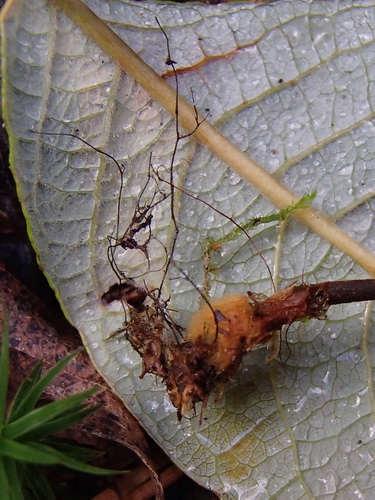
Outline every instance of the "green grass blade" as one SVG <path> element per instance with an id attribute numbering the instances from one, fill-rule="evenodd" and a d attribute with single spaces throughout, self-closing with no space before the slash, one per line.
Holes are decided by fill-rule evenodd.
<path id="1" fill-rule="evenodd" d="M 24 500 L 36 500 L 34 495 L 32 491 L 30 489 L 26 488 L 24 490 Z"/>
<path id="2" fill-rule="evenodd" d="M 0 486 L 1 498 L 4 500 L 11 500 L 10 483 L 9 485 L 8 477 L 6 471 L 6 465 L 5 467 L 6 458 L 0 456 Z"/>
<path id="3" fill-rule="evenodd" d="M 98 475 L 118 474 L 122 474 L 127 471 L 119 471 L 108 469 L 101 468 L 97 467 L 81 462 L 50 447 L 50 446 L 39 443 L 33 443 L 36 449 L 48 451 L 56 457 L 56 460 L 59 460 L 59 464 L 74 470 L 82 472 L 87 473 Z"/>
<path id="4" fill-rule="evenodd" d="M 18 461 L 42 465 L 56 465 L 60 463 L 57 457 L 49 451 L 38 448 L 35 443 L 22 443 L 1 437 L 0 438 L 0 456 L 9 458 Z"/>
<path id="5" fill-rule="evenodd" d="M 40 379 L 42 368 L 42 363 L 37 363 L 34 367 L 29 374 L 21 384 L 17 391 L 10 408 L 8 413 L 7 422 L 13 421 L 13 415 L 17 413 L 20 406 L 24 400 L 26 396 L 30 393 L 35 385 Z"/>
<path id="6" fill-rule="evenodd" d="M 49 483 L 41 469 L 37 467 L 30 465 L 24 465 L 23 468 L 24 470 L 25 484 L 32 492 L 34 496 L 37 500 L 55 500 L 55 495 Z"/>
<path id="7" fill-rule="evenodd" d="M 65 442 L 51 439 L 53 440 L 47 440 L 42 443 L 52 447 L 61 453 L 83 462 L 87 462 L 96 459 L 101 452 L 97 450 L 89 448 L 83 446 L 70 444 Z"/>
<path id="8" fill-rule="evenodd" d="M 38 400 L 44 391 L 52 381 L 78 353 L 82 349 L 78 349 L 69 355 L 63 358 L 44 375 L 33 388 L 20 404 L 17 411 L 13 412 L 12 418 L 12 422 L 24 415 L 32 411 L 36 404 Z"/>
<path id="9" fill-rule="evenodd" d="M 46 422 L 39 426 L 29 432 L 22 434 L 22 440 L 27 441 L 38 441 L 42 439 L 52 435 L 60 431 L 69 427 L 82 420 L 97 410 L 100 406 L 79 408 L 77 411 L 71 410 L 70 413 L 59 418 L 56 418 L 51 421 Z"/>
<path id="10" fill-rule="evenodd" d="M 24 500 L 23 489 L 23 482 L 22 473 L 20 473 L 20 469 L 16 461 L 9 459 L 4 459 L 5 470 L 10 487 L 10 491 L 12 500 Z"/>
<path id="11" fill-rule="evenodd" d="M 7 397 L 9 374 L 9 314 L 4 304 L 4 313 L 2 329 L 1 353 L 0 360 L 0 427 L 2 426 L 5 420 L 6 397 Z"/>
<path id="12" fill-rule="evenodd" d="M 79 411 L 83 409 L 81 404 L 84 400 L 92 395 L 99 390 L 98 386 L 80 393 L 78 393 L 58 401 L 51 402 L 40 408 L 31 411 L 27 414 L 13 422 L 4 426 L 2 433 L 4 437 L 11 439 L 18 438 L 41 426 L 41 425 L 58 417 L 70 410 L 73 412 Z"/>

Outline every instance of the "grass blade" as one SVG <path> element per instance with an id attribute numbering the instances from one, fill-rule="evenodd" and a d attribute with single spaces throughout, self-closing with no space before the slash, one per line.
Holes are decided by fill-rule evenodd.
<path id="1" fill-rule="evenodd" d="M 24 500 L 22 474 L 20 474 L 19 466 L 16 461 L 9 459 L 4 459 L 5 472 L 7 476 L 8 482 L 10 486 L 10 491 L 12 500 Z"/>
<path id="2" fill-rule="evenodd" d="M 99 390 L 98 386 L 93 388 L 60 400 L 52 402 L 40 408 L 31 411 L 22 417 L 5 426 L 3 430 L 3 435 L 5 438 L 12 439 L 18 438 L 41 426 L 41 425 L 58 417 L 63 413 L 73 409 L 73 412 L 82 410 L 81 404 L 84 400 L 92 395 Z"/>
<path id="3" fill-rule="evenodd" d="M 78 445 L 70 444 L 65 442 L 54 440 L 48 440 L 43 443 L 52 447 L 65 455 L 69 456 L 75 459 L 83 462 L 87 462 L 96 459 L 101 452 L 97 450 Z"/>
<path id="4" fill-rule="evenodd" d="M 127 471 L 119 471 L 108 469 L 101 468 L 86 464 L 77 460 L 54 449 L 46 445 L 39 443 L 34 443 L 35 449 L 39 449 L 41 452 L 45 450 L 47 454 L 48 451 L 55 456 L 59 464 L 74 470 L 82 472 L 87 473 L 98 475 L 118 474 L 122 474 Z"/>
<path id="5" fill-rule="evenodd" d="M 1 437 L 0 438 L 0 456 L 10 458 L 17 461 L 43 465 L 56 465 L 60 463 L 58 458 L 48 450 L 41 449 L 34 443 L 22 443 Z"/>
<path id="6" fill-rule="evenodd" d="M 24 465 L 23 467 L 25 480 L 25 484 L 32 492 L 35 498 L 39 500 L 55 500 L 55 495 L 49 483 L 41 469 L 38 467 L 30 465 Z"/>
<path id="7" fill-rule="evenodd" d="M 22 441 L 39 441 L 43 438 L 45 438 L 54 434 L 73 425 L 82 420 L 97 410 L 99 406 L 93 407 L 85 407 L 81 408 L 76 411 L 73 410 L 68 414 L 62 417 L 53 419 L 52 421 L 45 422 L 45 423 L 37 427 L 29 432 L 22 434 Z"/>
<path id="8" fill-rule="evenodd" d="M 3 500 L 11 500 L 11 496 L 10 487 L 8 479 L 6 472 L 6 465 L 5 467 L 6 458 L 0 456 L 0 486 L 1 496 Z"/>
<path id="9" fill-rule="evenodd" d="M 19 405 L 17 411 L 13 412 L 10 422 L 14 422 L 14 421 L 27 413 L 32 411 L 36 404 L 38 400 L 44 391 L 52 381 L 65 367 L 78 353 L 82 349 L 78 349 L 69 355 L 63 358 L 55 365 L 43 376 Z"/>
<path id="10" fill-rule="evenodd" d="M 17 414 L 19 406 L 20 406 L 25 398 L 33 388 L 40 378 L 42 369 L 42 363 L 37 363 L 19 387 L 14 398 L 8 414 L 7 423 L 12 421 L 13 414 Z"/>

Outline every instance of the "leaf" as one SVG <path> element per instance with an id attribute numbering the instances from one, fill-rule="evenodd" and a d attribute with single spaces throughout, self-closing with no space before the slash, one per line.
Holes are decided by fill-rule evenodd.
<path id="1" fill-rule="evenodd" d="M 63 465 L 74 470 L 92 474 L 103 475 L 113 474 L 115 472 L 120 474 L 125 471 L 116 471 L 93 466 L 79 461 L 69 456 L 64 454 L 49 446 L 41 443 L 29 442 L 22 443 L 1 437 L 0 440 L 0 455 L 22 462 L 49 466 L 54 465 Z"/>
<path id="2" fill-rule="evenodd" d="M 85 462 L 94 460 L 98 456 L 98 452 L 96 450 L 79 446 L 68 444 L 62 441 L 55 439 L 49 439 L 45 443 L 64 454 L 68 455 L 77 460 Z"/>
<path id="3" fill-rule="evenodd" d="M 55 465 L 60 463 L 59 459 L 55 454 L 50 452 L 50 450 L 39 449 L 39 444 L 35 443 L 21 443 L 1 437 L 0 442 L 0 454 L 4 457 L 10 458 L 16 461 L 18 461 L 42 465 Z"/>
<path id="4" fill-rule="evenodd" d="M 149 375 L 139 381 L 140 360 L 123 339 L 103 340 L 123 324 L 122 310 L 113 303 L 106 309 L 100 302 L 101 295 L 115 282 L 106 258 L 107 236 L 114 230 L 120 176 L 114 164 L 72 138 L 39 136 L 30 132 L 30 127 L 43 132 L 71 132 L 78 128 L 80 137 L 114 156 L 126 169 L 124 200 L 121 207 L 122 230 L 126 228 L 138 193 L 145 183 L 150 153 L 154 164 L 168 167 L 175 139 L 173 122 L 167 113 L 64 14 L 41 0 L 10 2 L 2 16 L 2 45 L 5 115 L 12 148 L 12 164 L 31 235 L 41 263 L 69 318 L 77 326 L 99 371 L 176 463 L 199 482 L 230 497 L 291 498 L 329 496 L 346 499 L 354 494 L 371 495 L 373 469 L 373 348 L 370 335 L 373 327 L 371 305 L 355 304 L 334 308 L 326 322 L 311 321 L 287 332 L 291 352 L 286 362 L 265 366 L 263 350 L 248 356 L 239 375 L 220 400 L 210 400 L 201 426 L 197 416 L 178 423 L 162 384 Z M 263 5 L 245 3 L 195 7 L 112 2 L 87 2 L 139 55 L 172 85 L 174 80 L 165 67 L 165 39 L 155 23 L 155 14 L 168 34 L 174 60 L 178 61 L 180 94 L 190 100 L 192 87 L 198 110 L 210 109 L 210 120 L 228 138 L 277 177 L 299 197 L 317 188 L 314 206 L 336 221 L 341 229 L 373 251 L 374 247 L 374 124 L 373 98 L 374 6 L 333 2 L 279 0 Z M 366 273 L 349 257 L 296 222 L 289 221 L 254 231 L 254 241 L 279 278 L 279 287 L 294 280 L 318 281 L 366 277 Z M 179 149 L 176 182 L 242 223 L 252 217 L 268 215 L 273 208 L 259 193 L 196 142 L 187 140 Z M 207 238 L 220 238 L 233 229 L 228 221 L 192 199 L 181 195 L 178 216 L 180 232 L 174 257 L 179 267 L 199 286 L 203 281 L 202 249 Z M 227 243 L 212 257 L 216 270 L 210 281 L 212 297 L 228 293 L 271 292 L 270 279 L 258 255 L 243 237 Z M 168 284 L 179 321 L 187 323 L 192 312 L 198 308 L 199 295 L 185 278 L 172 269 Z M 150 272 L 144 279 L 149 287 L 158 285 L 165 252 L 155 239 Z M 166 245 L 170 239 L 170 212 L 162 206 L 155 216 L 154 234 Z M 133 275 L 144 264 L 136 254 L 125 264 Z M 356 258 L 361 249 L 347 243 L 348 253 Z"/>
<path id="5" fill-rule="evenodd" d="M 7 480 L 11 486 L 10 491 L 12 500 L 24 500 L 24 496 L 22 492 L 22 478 L 19 473 L 19 464 L 13 461 L 8 459 L 4 459 L 3 464 L 4 462 L 6 472 Z M 3 496 L 5 491 L 5 498 L 7 498 L 7 493 L 8 493 L 7 489 L 1 491 Z"/>
<path id="6" fill-rule="evenodd" d="M 84 350 L 68 364 L 63 373 L 46 388 L 44 398 L 54 401 L 94 386 L 102 388 L 92 399 L 92 403 L 101 406 L 98 410 L 78 425 L 76 431 L 66 433 L 64 437 L 82 444 L 103 449 L 101 439 L 105 440 L 104 448 L 107 449 L 109 441 L 114 441 L 123 446 L 121 455 L 124 464 L 130 464 L 134 459 L 131 450 L 135 452 L 148 468 L 156 491 L 160 494 L 162 490 L 153 457 L 159 452 L 158 447 L 149 445 L 146 435 L 136 419 L 126 409 L 122 403 L 108 387 L 95 369 Z M 74 334 L 74 330 L 64 321 L 58 332 L 44 318 L 41 299 L 34 296 L 0 265 L 0 306 L 9 311 L 9 325 L 12 349 L 10 385 L 14 393 L 36 363 L 42 360 L 45 369 L 54 366 L 57 361 L 77 349 L 79 341 Z"/>
<path id="7" fill-rule="evenodd" d="M 102 475 L 115 474 L 123 474 L 127 471 L 115 471 L 112 469 L 106 469 L 87 464 L 65 454 L 47 445 L 40 443 L 32 443 L 32 447 L 38 452 L 42 455 L 43 453 L 56 457 L 57 463 L 59 464 L 77 471 L 84 472 L 90 474 Z"/>
<path id="8" fill-rule="evenodd" d="M 3 495 L 6 500 L 11 499 L 11 494 L 9 482 L 8 477 L 8 465 L 7 461 L 4 457 L 0 456 L 0 482 L 1 490 Z"/>
<path id="9" fill-rule="evenodd" d="M 22 471 L 25 477 L 26 482 L 33 493 L 35 498 L 42 500 L 54 500 L 55 496 L 50 484 L 46 478 L 44 473 L 39 467 L 28 464 L 26 466 L 24 463 Z"/>
<path id="10" fill-rule="evenodd" d="M 83 408 L 73 413 L 69 411 L 69 414 L 62 416 L 44 424 L 36 427 L 26 433 L 26 429 L 22 434 L 22 440 L 31 441 L 39 441 L 40 439 L 58 432 L 71 426 L 77 423 L 91 414 L 99 407 L 91 407 L 87 408 L 83 407 Z M 4 434 L 8 434 L 5 431 Z"/>
<path id="11" fill-rule="evenodd" d="M 11 423 L 7 424 L 3 431 L 5 437 L 14 439 L 29 433 L 34 430 L 38 430 L 40 427 L 44 428 L 44 424 L 47 424 L 54 419 L 56 424 L 58 421 L 58 416 L 66 417 L 68 414 L 73 415 L 73 411 L 77 412 L 81 411 L 86 407 L 81 403 L 99 390 L 95 387 L 86 391 L 76 394 L 58 401 L 52 402 L 42 407 L 33 410 Z"/>
<path id="12" fill-rule="evenodd" d="M 26 409 L 23 405 L 23 402 L 32 389 L 34 388 L 36 383 L 40 380 L 42 369 L 42 363 L 37 363 L 20 385 L 13 399 L 9 410 L 8 415 L 7 422 L 11 421 L 13 414 L 17 414 L 20 407 L 23 406 L 23 411 L 22 413 L 23 415 L 33 407 Z"/>
<path id="13" fill-rule="evenodd" d="M 37 402 L 46 388 L 51 382 L 78 353 L 79 349 L 69 355 L 62 359 L 54 366 L 40 379 L 33 384 L 28 393 L 23 399 L 23 401 L 18 405 L 13 410 L 9 416 L 8 422 L 13 422 L 30 417 L 31 413 L 37 412 L 38 410 L 31 411 L 35 406 Z M 32 381 L 35 378 L 38 368 L 37 368 L 31 372 Z M 20 391 L 25 392 L 21 384 Z M 16 393 L 17 401 L 19 398 Z M 26 383 L 28 386 L 28 382 L 26 378 Z M 59 402 L 63 404 L 65 403 Z"/>

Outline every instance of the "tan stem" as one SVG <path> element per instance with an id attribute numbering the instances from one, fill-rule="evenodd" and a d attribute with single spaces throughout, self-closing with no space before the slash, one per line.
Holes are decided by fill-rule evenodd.
<path id="1" fill-rule="evenodd" d="M 157 101 L 174 117 L 176 95 L 174 90 L 151 68 L 113 31 L 84 4 L 79 0 L 48 0 L 67 14 L 84 31 L 126 72 L 130 75 Z M 249 182 L 279 208 L 284 208 L 298 201 L 298 198 L 281 183 L 240 150 L 218 131 L 206 120 L 199 127 L 193 135 L 215 155 Z M 349 256 L 375 277 L 375 256 L 338 227 L 331 219 L 312 208 L 307 208 L 296 211 L 292 214 L 320 236 Z M 196 118 L 195 109 L 179 96 L 178 105 L 179 121 L 188 133 L 196 127 Z"/>

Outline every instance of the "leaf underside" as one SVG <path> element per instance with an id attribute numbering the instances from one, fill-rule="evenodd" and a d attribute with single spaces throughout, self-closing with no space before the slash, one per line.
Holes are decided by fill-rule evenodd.
<path id="1" fill-rule="evenodd" d="M 125 186 L 121 209 L 121 227 L 125 231 L 139 192 L 146 180 L 150 152 L 154 163 L 168 169 L 175 138 L 173 119 L 63 14 L 41 0 L 10 2 L 2 27 L 3 88 L 4 112 L 11 143 L 11 162 L 32 240 L 44 269 L 68 317 L 79 330 L 97 368 L 149 432 L 178 465 L 201 484 L 234 498 L 348 498 L 360 492 L 366 497 L 373 490 L 374 464 L 373 315 L 370 305 L 358 304 L 334 307 L 325 322 L 313 321 L 287 330 L 290 354 L 285 349 L 284 362 L 264 365 L 264 349 L 247 356 L 238 376 L 219 401 L 211 397 L 201 425 L 199 415 L 179 422 L 161 383 L 148 374 L 140 381 L 141 360 L 122 338 L 105 339 L 123 323 L 123 311 L 117 303 L 104 307 L 99 298 L 116 280 L 106 258 L 107 240 L 115 225 L 120 175 L 113 162 L 71 138 L 41 136 L 29 131 L 70 132 L 77 130 L 81 138 L 111 154 L 125 167 Z M 165 39 L 155 23 L 155 14 L 168 34 L 174 60 L 178 62 L 180 93 L 190 100 L 192 87 L 198 110 L 210 109 L 210 122 L 299 196 L 316 188 L 315 206 L 338 221 L 339 226 L 370 249 L 375 249 L 375 228 L 373 218 L 375 174 L 374 79 L 375 7 L 352 2 L 281 0 L 263 5 L 242 3 L 213 6 L 163 5 L 92 0 L 85 2 L 117 32 L 159 74 L 167 73 Z M 367 277 L 364 271 L 350 259 L 294 221 L 256 228 L 253 240 L 279 277 L 279 286 L 302 278 L 309 282 Z M 269 203 L 202 147 L 187 139 L 179 147 L 175 182 L 242 223 L 252 217 L 265 215 L 273 210 Z M 221 238 L 234 227 L 205 205 L 182 195 L 177 209 L 180 231 L 174 259 L 195 284 L 202 285 L 204 274 L 202 255 L 206 238 Z M 226 293 L 271 292 L 271 283 L 264 265 L 249 241 L 242 237 L 224 244 L 212 257 L 214 270 L 210 276 L 210 296 L 219 297 Z M 148 271 L 142 278 L 149 288 L 159 285 L 165 256 L 163 245 L 170 244 L 170 214 L 167 203 L 154 214 L 152 257 Z M 199 293 L 174 268 L 170 271 L 168 288 L 178 321 L 186 325 L 192 312 L 199 308 Z M 135 251 L 121 263 L 133 274 L 141 274 L 147 265 Z"/>

